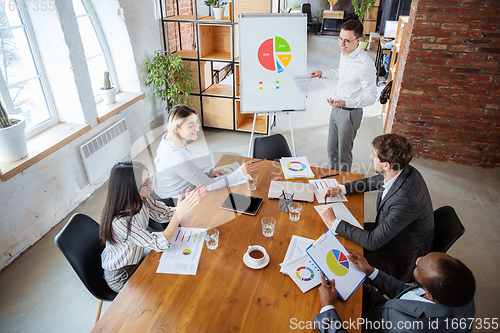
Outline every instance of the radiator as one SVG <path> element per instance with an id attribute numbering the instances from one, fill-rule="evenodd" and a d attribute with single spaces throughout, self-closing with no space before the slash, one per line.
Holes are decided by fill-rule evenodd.
<path id="1" fill-rule="evenodd" d="M 130 137 L 125 118 L 116 123 L 81 146 L 80 147 L 80 152 L 87 175 L 89 183 L 93 183 L 105 174 L 110 172 L 110 170 L 116 162 L 120 161 L 131 153 L 131 146 Z"/>

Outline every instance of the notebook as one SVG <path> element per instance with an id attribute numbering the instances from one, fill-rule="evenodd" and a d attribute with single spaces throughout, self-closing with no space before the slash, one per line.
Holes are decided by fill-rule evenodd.
<path id="1" fill-rule="evenodd" d="M 315 189 L 314 185 L 307 183 L 294 182 L 278 181 L 271 181 L 268 194 L 268 198 L 274 199 L 278 199 L 283 192 L 290 194 L 294 193 L 293 200 L 296 201 L 302 201 L 313 202 L 314 200 Z"/>

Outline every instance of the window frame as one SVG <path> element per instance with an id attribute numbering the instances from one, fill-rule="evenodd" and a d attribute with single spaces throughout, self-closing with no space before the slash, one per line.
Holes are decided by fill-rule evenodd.
<path id="1" fill-rule="evenodd" d="M 105 61 L 107 65 L 112 81 L 117 93 L 120 91 L 119 87 L 115 68 L 113 62 L 110 50 L 106 39 L 101 27 L 100 22 L 95 11 L 94 10 L 92 5 L 89 0 L 75 0 L 81 2 L 87 13 L 87 14 L 76 15 L 76 12 L 75 15 L 78 22 L 78 18 L 88 16 L 93 27 L 98 40 L 103 52 Z M 102 97 L 100 93 L 94 97 L 96 103 L 102 101 Z M 86 58 L 87 64 L 89 60 Z"/>
<path id="2" fill-rule="evenodd" d="M 16 8 L 15 11 L 17 11 L 21 21 L 21 25 L 5 28 L 2 30 L 9 30 L 21 28 L 26 30 L 24 32 L 30 49 L 35 68 L 37 72 L 40 81 L 42 92 L 44 96 L 50 116 L 51 118 L 38 124 L 29 129 L 25 129 L 26 139 L 30 138 L 48 128 L 53 126 L 59 122 L 59 116 L 57 112 L 48 80 L 46 75 L 33 28 L 27 9 L 26 9 L 24 1 L 14 0 L 16 4 Z M 0 75 L 0 94 L 8 113 L 13 114 L 15 113 L 15 109 L 13 101 L 3 75 Z M 28 80 L 31 81 L 33 77 Z"/>

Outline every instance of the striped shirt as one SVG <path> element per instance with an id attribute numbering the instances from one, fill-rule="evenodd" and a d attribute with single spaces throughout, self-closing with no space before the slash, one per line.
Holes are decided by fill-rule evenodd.
<path id="1" fill-rule="evenodd" d="M 170 247 L 169 241 L 164 237 L 163 233 L 157 234 L 153 234 L 146 230 L 149 222 L 149 218 L 162 223 L 166 223 L 170 221 L 175 211 L 175 207 L 169 207 L 161 202 L 157 201 L 150 197 L 145 197 L 143 201 L 142 209 L 137 214 L 132 217 L 131 231 L 127 238 L 127 217 L 115 218 L 112 223 L 113 235 L 116 243 L 112 244 L 107 240 L 105 248 L 101 255 L 102 268 L 109 271 L 119 269 L 125 266 L 132 265 L 139 263 L 144 253 L 144 248 L 149 248 L 159 252 L 162 252 Z"/>

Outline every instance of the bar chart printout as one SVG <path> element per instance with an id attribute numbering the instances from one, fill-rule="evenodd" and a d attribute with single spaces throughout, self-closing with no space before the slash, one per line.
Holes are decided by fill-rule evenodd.
<path id="1" fill-rule="evenodd" d="M 171 248 L 163 252 L 158 266 L 157 273 L 189 275 L 196 275 L 197 270 L 205 236 L 206 229 L 178 227 L 170 243 Z"/>

